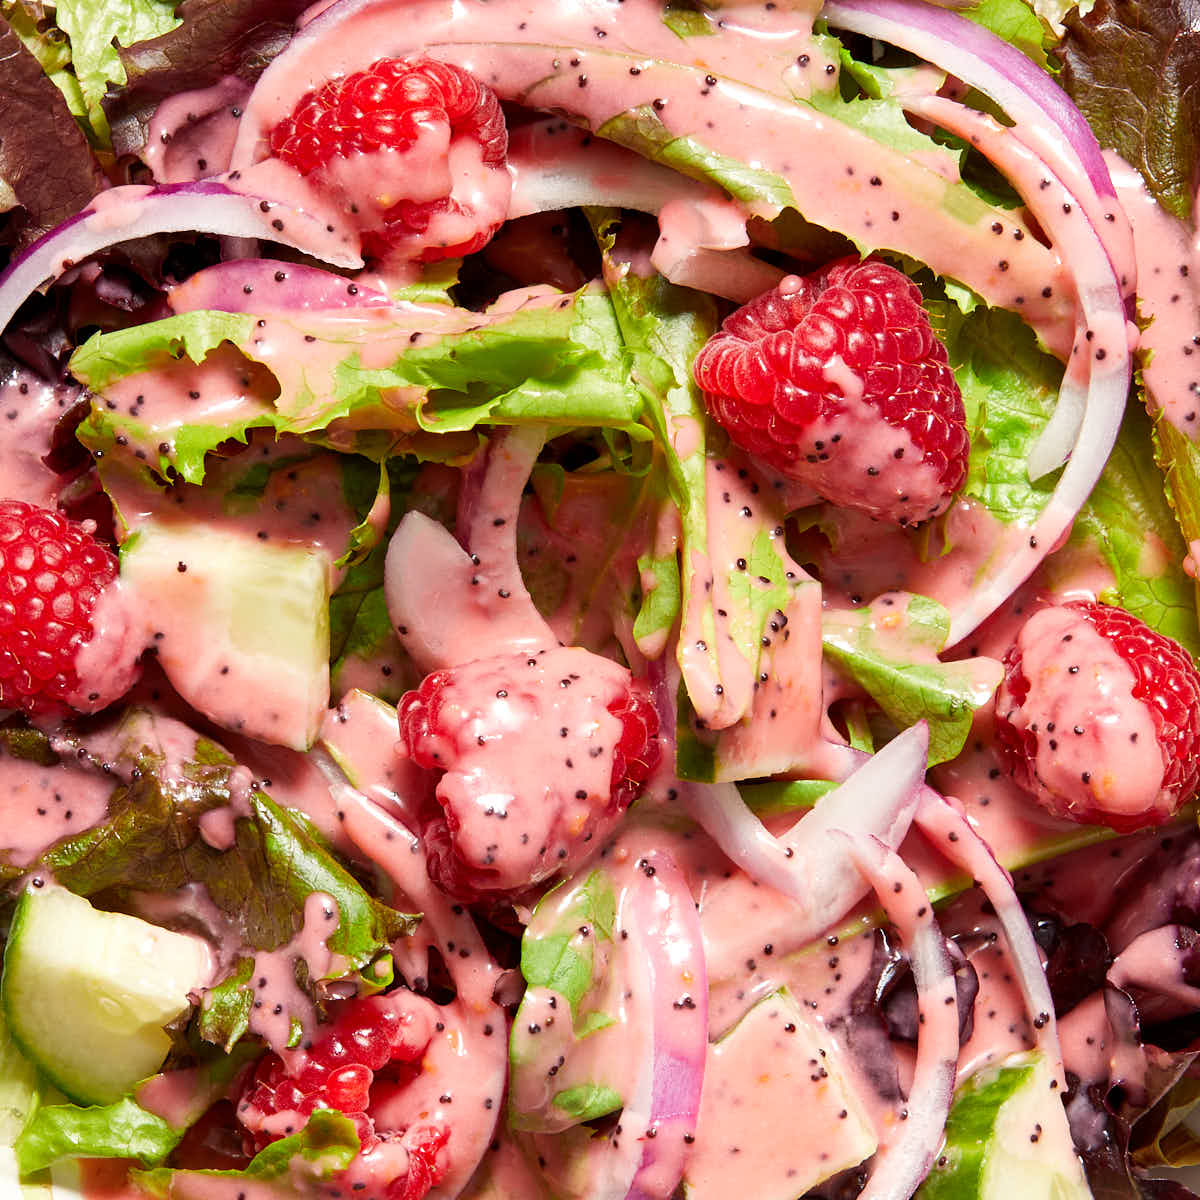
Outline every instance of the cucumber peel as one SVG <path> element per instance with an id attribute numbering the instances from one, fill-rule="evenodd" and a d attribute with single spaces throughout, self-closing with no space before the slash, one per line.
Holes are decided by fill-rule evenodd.
<path id="1" fill-rule="evenodd" d="M 209 984 L 213 967 L 208 947 L 198 938 L 172 932 L 125 914 L 101 912 L 62 887 L 27 888 L 16 906 L 0 979 L 0 1001 L 14 1042 L 31 1062 L 70 1098 L 84 1104 L 111 1104 L 161 1067 L 172 1043 L 164 1028 L 189 1010 L 189 994 Z"/>
<path id="2" fill-rule="evenodd" d="M 1091 1194 L 1075 1152 L 1059 1090 L 1054 1085 L 1054 1075 L 1041 1052 L 1027 1052 L 976 1073 L 960 1086 L 947 1121 L 944 1148 L 915 1200 L 998 1200 L 1017 1195 L 1024 1200 L 1090 1200 Z"/>

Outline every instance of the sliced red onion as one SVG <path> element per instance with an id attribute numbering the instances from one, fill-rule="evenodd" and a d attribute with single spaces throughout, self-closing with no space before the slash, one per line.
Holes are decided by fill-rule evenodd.
<path id="1" fill-rule="evenodd" d="M 916 988 L 920 1018 L 914 1076 L 901 1122 L 892 1128 L 895 1136 L 877 1152 L 871 1174 L 859 1200 L 909 1200 L 927 1174 L 940 1148 L 955 1085 L 959 1047 L 957 996 L 953 965 L 921 882 L 895 852 L 876 838 L 846 831 L 834 831 L 833 837 L 844 840 L 845 850 L 877 895 L 883 909 L 907 946 Z"/>
<path id="2" fill-rule="evenodd" d="M 699 920 L 691 891 L 671 857 L 660 851 L 651 851 L 637 861 L 632 880 L 622 894 L 618 919 L 622 931 L 630 936 L 622 941 L 635 995 L 648 995 L 652 1033 L 649 1059 L 642 1059 L 636 1084 L 625 1101 L 612 1151 L 605 1151 L 597 1180 L 588 1189 L 589 1200 L 665 1200 L 673 1194 L 685 1168 L 690 1138 L 694 1138 L 699 1113 L 708 1042 L 707 979 Z"/>
<path id="3" fill-rule="evenodd" d="M 123 186 L 100 193 L 87 208 L 36 242 L 0 276 L 0 329 L 6 326 L 23 301 L 35 291 L 59 278 L 65 271 L 99 251 L 124 241 L 162 233 L 193 232 L 268 240 L 287 245 L 343 268 L 361 268 L 362 259 L 345 234 L 331 230 L 312 214 L 292 208 L 272 198 L 242 193 L 223 183 L 211 180 L 159 187 Z"/>
<path id="4" fill-rule="evenodd" d="M 1119 432 L 1130 381 L 1129 337 L 1121 288 L 1097 231 L 1075 197 L 1032 151 L 991 118 L 941 97 L 913 100 L 911 109 L 953 131 L 969 131 L 972 143 L 1010 175 L 1026 173 L 1040 182 L 1023 198 L 1074 276 L 1081 323 L 1068 362 L 1068 405 L 1077 405 L 1078 380 L 1087 380 L 1083 412 L 1067 463 L 1050 499 L 1031 527 L 1009 526 L 1009 543 L 991 558 L 996 570 L 970 590 L 965 601 L 952 611 L 949 645 L 959 643 L 1008 598 L 1062 539 L 1099 478 Z M 1055 429 L 1056 438 L 1073 419 L 1064 418 Z M 1044 458 L 1034 468 L 1045 468 Z"/>
<path id="5" fill-rule="evenodd" d="M 819 14 L 835 26 L 902 47 L 943 69 L 993 99 L 1016 124 L 1017 133 L 1076 195 L 1101 236 L 1105 251 L 1124 289 L 1133 287 L 1135 276 L 1132 234 L 1096 138 L 1086 120 L 1062 89 L 1023 53 L 976 22 L 923 0 L 828 0 Z"/>
<path id="6" fill-rule="evenodd" d="M 1061 1087 L 1065 1082 L 1053 1000 L 1037 945 L 1008 873 L 996 859 L 989 846 L 954 804 L 929 787 L 923 787 L 914 821 L 921 831 L 945 857 L 970 875 L 984 891 L 1005 933 L 1023 999 L 1040 1048 L 1045 1055 Z"/>
<path id="7" fill-rule="evenodd" d="M 522 578 L 516 556 L 516 527 L 523 489 L 546 437 L 544 426 L 519 426 L 494 432 L 487 448 L 465 475 L 459 502 L 458 526 L 461 543 L 447 529 L 415 509 L 406 514 L 393 535 L 385 561 L 385 593 L 389 614 L 405 649 L 424 672 L 440 669 L 478 658 L 481 654 L 532 653 L 559 645 L 557 638 L 535 607 Z"/>
<path id="8" fill-rule="evenodd" d="M 169 291 L 166 302 L 173 312 L 204 310 L 265 315 L 272 313 L 328 312 L 333 310 L 387 307 L 393 303 L 386 294 L 360 283 L 349 283 L 345 277 L 310 266 L 260 258 L 250 258 L 217 264 L 201 270 Z"/>
<path id="9" fill-rule="evenodd" d="M 786 273 L 743 250 L 748 243 L 745 209 L 713 187 L 685 177 L 616 144 L 598 138 L 557 118 L 516 128 L 510 137 L 508 163 L 513 179 L 510 219 L 538 212 L 593 205 L 631 210 L 660 215 L 661 234 L 652 254 L 651 264 L 669 281 L 743 303 L 775 286 Z"/>
<path id="10" fill-rule="evenodd" d="M 927 764 L 928 726 L 922 721 L 895 738 L 876 754 L 869 757 L 837 789 L 828 793 L 784 835 L 775 838 L 746 805 L 734 785 L 686 785 L 684 796 L 693 816 L 730 859 L 752 879 L 773 888 L 793 900 L 800 909 L 788 927 L 791 945 L 807 942 L 847 914 L 863 896 L 867 888 L 851 855 L 833 834 L 835 830 L 852 829 L 862 836 L 871 836 L 893 849 L 902 841 L 912 821 Z M 719 922 L 722 893 L 718 888 L 705 906 L 705 919 Z"/>

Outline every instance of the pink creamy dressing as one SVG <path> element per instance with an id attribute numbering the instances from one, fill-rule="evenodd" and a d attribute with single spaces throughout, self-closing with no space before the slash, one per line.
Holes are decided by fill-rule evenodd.
<path id="1" fill-rule="evenodd" d="M 234 155 L 234 165 L 246 166 L 260 156 L 265 132 L 287 113 L 304 93 L 331 75 L 361 69 L 384 53 L 399 56 L 419 50 L 460 64 L 487 80 L 503 98 L 582 115 L 593 129 L 634 107 L 651 107 L 670 135 L 695 137 L 711 149 L 784 177 L 808 218 L 867 244 L 889 244 L 966 283 L 995 303 L 1019 308 L 1026 320 L 1061 343 L 1060 325 L 1072 316 L 1062 297 L 1041 298 L 1042 280 L 1058 273 L 1054 256 L 1030 235 L 996 253 L 991 226 L 998 213 L 974 197 L 947 198 L 947 181 L 939 174 L 792 99 L 810 89 L 809 77 L 823 78 L 824 57 L 809 41 L 811 14 L 788 9 L 764 10 L 718 22 L 711 37 L 680 39 L 662 23 L 659 7 L 647 0 L 621 4 L 575 3 L 536 8 L 524 0 L 504 0 L 471 13 L 445 0 L 426 0 L 398 28 L 385 8 L 359 10 L 334 37 L 327 33 L 334 14 L 310 24 L 308 41 L 300 39 L 266 72 L 249 105 Z M 701 89 L 697 104 L 697 77 L 670 64 L 672 59 L 730 77 Z M 946 211 L 959 215 L 959 238 L 945 238 Z M 635 75 L 619 60 L 623 57 L 638 68 Z"/>
<path id="2" fill-rule="evenodd" d="M 18 368 L 0 386 L 0 498 L 21 500 L 51 508 L 55 508 L 64 480 L 45 465 L 44 458 L 50 451 L 55 426 L 68 410 L 80 399 L 81 393 L 77 388 L 47 383 L 31 372 Z"/>
<path id="3" fill-rule="evenodd" d="M 155 117 L 152 154 L 159 179 L 192 178 L 256 153 L 255 140 L 312 82 L 413 46 L 417 29 L 432 53 L 479 71 L 505 93 L 582 112 L 591 122 L 654 99 L 665 127 L 788 178 L 811 218 L 908 251 L 1022 313 L 1052 345 L 1062 347 L 1073 313 L 1063 287 L 1047 302 L 1032 281 L 1062 278 L 1061 263 L 1007 214 L 1004 268 L 997 263 L 988 209 L 966 219 L 953 246 L 945 236 L 943 162 L 918 169 L 839 127 L 833 140 L 825 119 L 736 82 L 718 88 L 741 105 L 705 122 L 692 78 L 646 60 L 638 79 L 605 70 L 605 57 L 623 42 L 802 97 L 826 63 L 809 38 L 811 11 L 739 13 L 710 37 L 683 41 L 663 29 L 656 4 L 627 0 L 616 23 L 613 7 L 571 2 L 545 13 L 523 0 L 498 0 L 485 10 L 421 0 L 400 28 L 381 8 L 274 68 L 239 132 L 229 109 L 240 96 L 232 82 L 166 103 Z M 429 884 L 407 822 L 421 781 L 412 765 L 393 759 L 394 713 L 350 698 L 327 718 L 327 733 L 359 775 L 350 780 L 367 798 L 331 793 L 304 758 L 239 744 L 239 758 L 290 803 L 306 811 L 342 851 L 353 847 L 388 875 L 397 906 L 426 914 L 417 935 L 396 945 L 397 965 L 411 981 L 427 979 L 429 949 L 440 948 L 459 992 L 412 1088 L 397 1099 L 392 1121 L 453 1119 L 451 1174 L 433 1197 L 453 1197 L 485 1154 L 501 1104 L 505 1075 L 505 1018 L 491 998 L 499 974 L 468 916 Z M 851 1051 L 845 1018 L 850 995 L 870 963 L 871 935 L 841 938 L 786 958 L 765 937 L 789 916 L 782 897 L 747 881 L 740 940 L 750 946 L 743 968 L 714 987 L 710 1029 L 725 1032 L 756 1001 L 785 984 L 805 1007 L 883 1140 L 897 1127 L 898 1101 L 885 1100 Z M 855 604 L 895 588 L 935 596 L 949 607 L 970 593 L 984 569 L 1017 547 L 1023 531 L 999 528 L 979 505 L 960 501 L 944 520 L 949 555 L 924 558 L 885 530 L 851 529 L 824 579 L 826 602 Z M 480 808 L 462 843 L 480 863 L 489 855 L 524 871 L 520 838 L 530 825 L 509 819 L 513 777 L 532 770 L 551 788 L 585 724 L 600 725 L 608 747 L 614 730 L 587 708 L 582 687 L 564 694 L 536 738 L 480 748 L 464 733 L 460 780 L 448 784 L 457 805 Z M 1196 309 L 1197 249 L 1117 180 L 1133 216 L 1145 311 L 1156 319 L 1141 345 L 1154 347 L 1157 373 L 1145 378 L 1173 421 L 1186 431 Z M 764 1144 L 778 1118 L 758 1083 L 778 1069 L 784 1033 L 776 1020 L 722 1073 L 720 1044 L 710 1050 L 714 1083 L 706 1092 L 693 1168 L 722 1178 L 712 1157 L 735 1143 L 760 1163 L 762 1188 L 787 1178 L 789 1155 L 820 1152 L 820 1126 L 784 1147 Z M 273 384 L 223 348 L 198 369 L 184 364 L 156 374 L 154 389 L 117 383 L 105 398 L 147 424 L 142 454 L 157 458 L 180 421 L 254 418 L 273 407 Z M 959 1060 L 960 1075 L 1029 1043 L 1029 1028 L 997 928 L 972 893 L 943 913 L 944 928 L 979 942 L 970 956 L 981 978 L 975 1029 Z M 1079 831 L 1040 812 L 993 767 L 987 716 L 981 715 L 972 734 L 975 748 L 938 772 L 939 785 L 958 796 L 1001 858 L 1058 829 L 1064 844 Z M 791 712 L 803 712 L 801 750 L 819 746 L 820 682 L 811 665 L 820 629 L 820 587 L 805 580 L 787 608 L 789 634 L 762 657 Z M 329 969 L 327 898 L 315 893 L 306 906 L 304 928 L 286 948 L 256 958 L 256 976 L 267 980 L 251 1028 L 279 1046 L 288 1033 L 273 1008 L 294 1001 L 294 960 Z M 307 497 L 327 497 L 334 480 L 319 467 L 296 488 L 279 479 L 268 537 L 335 550 L 349 531 L 346 517 L 318 531 L 303 528 Z M 273 319 L 256 334 L 255 351 L 296 395 L 306 371 L 332 365 L 319 349 L 335 328 L 322 324 L 315 350 L 287 320 Z M 23 393 L 18 422 L 31 428 L 0 457 L 0 482 L 21 498 L 55 480 L 26 451 L 46 439 L 61 398 L 36 413 Z M 1107 1022 L 1096 996 L 1071 1012 L 1061 1025 L 1068 1068 L 1087 1080 L 1106 1073 Z M 35 768 L 2 757 L 12 793 L 0 822 L 25 839 L 13 848 L 29 862 L 45 844 L 28 814 L 46 795 Z M 684 866 L 698 901 L 730 875 L 725 860 L 704 838 L 659 830 L 650 835 Z M 501 1138 L 469 1194 L 482 1200 L 534 1196 L 535 1178 L 507 1138 Z M 129 668 L 128 655 L 114 655 L 130 613 L 152 606 L 115 595 L 98 610 L 93 667 L 112 681 Z M 723 677 L 736 683 L 709 715 L 712 725 L 732 724 L 768 695 L 716 635 Z M 457 317 L 445 310 L 418 312 L 403 331 L 385 328 L 395 315 L 362 318 L 382 331 L 364 365 L 384 366 L 422 321 L 418 340 L 454 326 Z M 509 194 L 464 151 L 449 163 L 481 211 L 503 216 Z M 104 813 L 103 780 L 79 771 L 80 782 L 52 837 L 94 824 Z M 1128 984 L 1174 958 L 1148 934 L 1127 946 L 1114 966 L 1114 982 Z M 218 511 L 202 492 L 187 513 L 232 533 L 258 532 L 255 517 Z M 126 1200 L 114 1168 L 84 1164 L 89 1198 Z M 1148 763 L 1127 757 L 1112 792 L 1130 805 Z M 972 639 L 971 653 L 1001 654 L 1017 618 L 1009 617 L 1001 639 L 994 622 Z M 587 794 L 607 792 L 608 754 L 577 766 Z M 204 1196 L 268 1200 L 266 1187 L 207 1181 Z M 414 158 L 402 164 L 415 196 L 430 192 L 443 180 Z M 547 24 L 553 44 L 529 51 L 518 23 L 530 17 Z M 633 1071 L 638 1039 L 609 1039 L 618 1073 Z M 397 431 L 412 430 L 412 393 L 387 397 Z M 153 1111 L 178 1113 L 181 1096 L 164 1091 L 143 1094 Z M 749 483 L 719 484 L 710 463 L 710 506 L 723 489 L 749 500 Z M 305 196 L 304 188 L 259 165 L 279 195 Z M 503 818 L 481 816 L 481 794 L 504 798 Z M 555 631 L 564 630 L 577 599 L 571 581 Z M 379 164 L 370 161 L 345 182 L 357 191 Z M 907 1091 L 913 1065 L 902 1051 L 894 1065 Z M 463 632 L 481 646 L 490 632 L 482 619 Z M 131 529 L 149 514 L 131 505 L 121 511 Z M 681 424 L 673 433 L 681 454 L 694 434 Z M 1089 651 L 1088 660 L 1107 682 L 1111 665 Z M 622 839 L 613 859 L 625 863 L 634 844 Z M 507 718 L 521 698 L 489 705 Z M 1073 886 L 1094 888 L 1097 880 L 1081 870 Z M 1082 751 L 1058 768 L 1069 773 L 1085 760 Z M 439 235 L 452 242 L 464 231 L 450 223 Z M 1179 274 L 1182 253 L 1194 264 L 1190 278 Z M 796 62 L 796 46 L 807 46 L 810 63 Z M 709 547 L 723 548 L 718 520 Z M 884 181 L 872 190 L 865 181 L 878 170 Z M 819 1075 L 794 1081 L 821 1089 Z M 559 742 L 559 719 L 574 733 Z M 587 820 L 567 809 L 567 826 Z M 1114 710 L 1109 725 L 1132 719 Z M 673 212 L 666 227 L 687 225 Z M 302 425 L 314 412 L 290 413 Z"/>
<path id="4" fill-rule="evenodd" d="M 1197 415 L 1200 411 L 1200 236 L 1163 210 L 1147 192 L 1138 173 L 1110 151 L 1105 154 L 1121 202 L 1131 221 L 1138 264 L 1138 306 L 1141 316 L 1152 322 L 1139 336 L 1139 348 L 1143 353 L 1142 370 L 1149 401 L 1181 432 L 1193 439 L 1197 434 Z"/>
<path id="5" fill-rule="evenodd" d="M 65 763 L 58 768 L 50 769 L 0 753 L 0 829 L 4 829 L 5 859 L 14 866 L 28 865 L 60 838 L 79 833 L 95 825 L 105 817 L 115 781 L 97 773 Z"/>

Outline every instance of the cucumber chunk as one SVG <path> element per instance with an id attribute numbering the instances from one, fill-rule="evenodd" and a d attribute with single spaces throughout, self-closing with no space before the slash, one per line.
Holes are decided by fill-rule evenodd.
<path id="1" fill-rule="evenodd" d="M 189 1010 L 189 993 L 210 983 L 213 965 L 208 945 L 194 936 L 174 933 L 128 915 L 97 911 L 85 900 L 60 887 L 48 885 L 39 890 L 27 889 L 16 906 L 0 979 L 0 999 L 14 1042 L 43 1073 L 73 1100 L 85 1104 L 109 1104 L 160 1068 L 172 1044 L 163 1027 Z"/>
<path id="2" fill-rule="evenodd" d="M 1054 1200 L 1089 1200 L 1091 1194 L 1072 1142 L 1060 1091 L 1052 1086 L 1054 1077 L 1043 1055 L 1036 1051 L 1012 1056 L 996 1066 L 979 1071 L 960 1086 L 947 1121 L 946 1138 L 941 1156 L 917 1194 L 917 1200 Z"/>
<path id="3" fill-rule="evenodd" d="M 878 1148 L 874 1128 L 849 1076 L 840 1068 L 838 1049 L 785 988 L 759 1001 L 718 1043 L 709 1046 L 696 1139 L 684 1177 L 686 1200 L 728 1200 L 739 1197 L 757 1200 L 793 1200 L 832 1176 L 865 1160 Z M 782 1114 L 792 1114 L 784 1137 L 763 1138 Z"/>
<path id="4" fill-rule="evenodd" d="M 149 520 L 126 542 L 121 555 L 121 581 L 144 601 L 160 663 L 176 690 L 195 708 L 225 728 L 273 743 L 304 751 L 312 745 L 329 700 L 329 563 L 327 555 L 305 547 L 265 542 L 239 531 Z"/>

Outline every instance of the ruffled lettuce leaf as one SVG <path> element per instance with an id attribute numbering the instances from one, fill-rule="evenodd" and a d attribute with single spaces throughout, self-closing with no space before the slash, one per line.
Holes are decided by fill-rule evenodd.
<path id="1" fill-rule="evenodd" d="M 1157 630 L 1177 640 L 1195 656 L 1200 656 L 1200 630 L 1197 623 L 1195 584 L 1182 567 L 1188 549 L 1176 525 L 1164 487 L 1164 479 L 1148 449 L 1152 444 L 1152 423 L 1140 406 L 1130 404 L 1117 443 L 1101 477 L 1075 521 L 1071 544 L 1092 546 L 1112 572 L 1116 583 L 1100 598 L 1125 608 Z M 1194 476 L 1183 493 L 1185 505 L 1195 505 L 1200 497 L 1200 475 Z M 1195 464 L 1196 458 L 1187 453 L 1176 458 L 1182 469 Z M 1177 435 L 1186 452 L 1195 444 Z M 1185 507 L 1186 511 L 1200 524 L 1200 513 Z M 1170 424 L 1164 420 L 1157 426 L 1160 432 Z M 1172 482 L 1179 478 L 1178 467 Z"/>
<path id="2" fill-rule="evenodd" d="M 931 765 L 954 758 L 964 746 L 976 710 L 988 702 L 1004 674 L 1001 662 L 981 657 L 942 663 L 937 656 L 944 649 L 949 629 L 949 615 L 945 608 L 928 597 L 898 593 L 881 597 L 863 609 L 827 612 L 822 622 L 822 641 L 826 659 L 856 682 L 898 727 L 906 728 L 923 719 L 929 723 L 929 761 Z"/>
<path id="3" fill-rule="evenodd" d="M 233 75 L 249 85 L 290 39 L 296 18 L 310 5 L 304 0 L 182 0 L 177 9 L 178 24 L 167 32 L 135 44 L 123 42 L 118 51 L 127 84 L 104 99 L 104 107 L 113 135 L 114 146 L 118 154 L 138 154 L 144 146 L 146 127 L 155 107 L 163 100 L 184 92 L 208 88 Z"/>
<path id="4" fill-rule="evenodd" d="M 119 50 L 167 34 L 180 23 L 174 12 L 180 0 L 57 0 L 52 12 L 60 37 L 45 38 L 47 75 L 61 91 L 71 112 L 76 116 L 94 146 L 103 150 L 111 150 L 110 128 L 102 103 L 111 85 L 119 88 L 128 80 Z M 44 164 L 49 160 L 44 152 L 37 159 Z"/>
<path id="5" fill-rule="evenodd" d="M 1062 64 L 1061 83 L 1081 111 L 1103 147 L 1115 150 L 1140 172 L 1150 192 L 1164 209 L 1183 221 L 1191 221 L 1200 156 L 1200 29 L 1190 0 L 1099 0 L 1085 16 L 1074 15 L 1066 21 L 1066 34 L 1056 52 Z"/>
<path id="6" fill-rule="evenodd" d="M 306 901 L 315 891 L 329 896 L 336 910 L 336 927 L 325 944 L 339 957 L 340 977 L 370 965 L 413 928 L 417 918 L 394 911 L 372 897 L 331 852 L 304 815 L 278 805 L 260 790 L 250 793 L 245 816 L 233 812 L 233 843 L 226 849 L 217 848 L 202 836 L 201 818 L 231 805 L 237 762 L 214 743 L 198 737 L 183 758 L 167 751 L 153 718 L 135 710 L 126 715 L 101 760 L 112 763 L 121 779 L 110 796 L 107 817 L 91 829 L 56 841 L 32 864 L 0 865 L 0 883 L 15 884 L 33 867 L 48 871 L 62 885 L 82 896 L 101 896 L 117 905 L 131 892 L 172 892 L 189 884 L 201 884 L 242 946 L 228 976 L 213 989 L 198 1022 L 201 1037 L 230 1049 L 247 1029 L 253 996 L 248 986 L 254 951 L 275 951 L 287 945 L 303 927 Z M 306 969 L 298 982 L 311 997 L 320 981 L 307 978 Z"/>
<path id="7" fill-rule="evenodd" d="M 317 1109 L 300 1131 L 267 1146 L 241 1171 L 151 1169 L 132 1173 L 132 1181 L 148 1195 L 165 1200 L 200 1200 L 213 1194 L 215 1180 L 228 1181 L 232 1186 L 241 1180 L 256 1197 L 272 1196 L 284 1200 L 316 1190 L 316 1185 L 345 1170 L 360 1151 L 361 1145 L 353 1122 L 333 1109 Z M 232 1188 L 219 1194 L 236 1194 Z"/>
<path id="8" fill-rule="evenodd" d="M 1039 349 L 1033 332 L 1013 313 L 978 305 L 965 315 L 955 299 L 932 296 L 927 292 L 926 305 L 936 332 L 947 348 L 950 363 L 962 394 L 972 442 L 968 477 L 961 494 L 979 500 L 1000 521 L 1030 523 L 1037 517 L 1053 490 L 1055 475 L 1032 483 L 1025 468 L 1029 451 L 1044 427 L 1056 403 L 1063 370 L 1056 360 Z"/>
<path id="9" fill-rule="evenodd" d="M 214 1102 L 222 1098 L 237 1073 L 262 1052 L 258 1045 L 242 1044 L 231 1054 L 216 1055 L 200 1065 L 157 1076 L 139 1086 L 138 1092 L 106 1106 L 55 1104 L 40 1107 L 21 1133 L 14 1147 L 21 1176 L 31 1175 L 61 1160 L 75 1157 L 132 1159 L 147 1167 L 161 1163 Z M 173 1095 L 188 1097 L 185 1103 L 172 1109 L 173 1122 L 143 1107 L 136 1097 L 145 1086 L 153 1087 L 160 1082 L 169 1082 Z"/>
<path id="10" fill-rule="evenodd" d="M 472 432 L 482 422 L 509 424 L 534 421 L 560 427 L 600 426 L 621 430 L 635 438 L 648 436 L 639 424 L 641 397 L 630 384 L 611 303 L 603 291 L 589 286 L 574 294 L 536 300 L 514 310 L 480 314 L 443 305 L 397 305 L 392 321 L 314 313 L 268 318 L 197 311 L 91 338 L 70 360 L 73 374 L 99 395 L 136 375 L 152 398 L 156 372 L 232 352 L 266 370 L 268 387 L 248 372 L 244 396 L 224 417 L 200 424 L 188 422 L 178 409 L 145 407 L 159 417 L 136 416 L 98 400 L 79 434 L 91 449 L 140 456 L 161 473 L 202 482 L 205 455 L 226 439 L 245 440 L 249 429 L 265 426 L 378 458 L 405 450 L 440 461 L 468 456 L 478 444 Z"/>
<path id="11" fill-rule="evenodd" d="M 74 83 L 74 76 L 65 70 L 67 55 L 61 42 L 40 31 L 35 17 L 17 2 L 0 5 L 7 21 L 0 17 L 0 60 L 4 63 L 3 85 L 0 89 L 0 127 L 5 132 L 0 141 L 0 212 L 19 207 L 24 218 L 5 229 L 5 241 L 14 236 L 18 249 L 30 243 L 86 206 L 105 181 L 67 102 L 54 84 L 64 77 Z M 46 146 L 54 146 L 54 154 L 47 154 Z"/>

